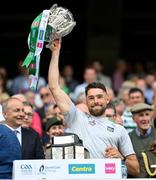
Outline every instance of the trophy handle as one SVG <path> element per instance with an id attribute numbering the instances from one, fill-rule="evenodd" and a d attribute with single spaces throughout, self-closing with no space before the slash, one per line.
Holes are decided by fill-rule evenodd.
<path id="1" fill-rule="evenodd" d="M 156 167 L 152 173 L 149 167 L 148 158 L 146 153 L 144 152 L 141 153 L 142 155 L 145 167 L 146 170 L 149 175 L 150 177 L 151 175 L 151 177 L 156 175 Z"/>
<path id="2" fill-rule="evenodd" d="M 54 11 L 52 10 L 55 9 L 59 6 L 57 4 L 53 4 L 53 5 L 50 9 L 50 11 Z"/>

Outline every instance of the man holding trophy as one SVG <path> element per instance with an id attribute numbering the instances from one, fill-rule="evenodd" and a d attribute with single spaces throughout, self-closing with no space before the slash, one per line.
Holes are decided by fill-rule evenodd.
<path id="1" fill-rule="evenodd" d="M 65 118 L 68 126 L 72 132 L 78 135 L 83 142 L 85 148 L 89 150 L 91 158 L 119 158 L 125 161 L 128 171 L 128 173 L 134 176 L 137 176 L 139 172 L 139 165 L 135 154 L 132 145 L 131 141 L 126 130 L 121 126 L 112 122 L 106 118 L 104 118 L 104 112 L 106 105 L 108 102 L 108 97 L 105 86 L 99 83 L 93 83 L 88 85 L 86 89 L 86 100 L 88 108 L 90 112 L 90 115 L 83 112 L 78 109 L 73 103 L 69 97 L 61 88 L 59 84 L 59 68 L 58 70 L 59 62 L 59 58 L 61 46 L 61 39 L 56 39 L 58 40 L 54 40 L 50 48 L 52 52 L 52 56 L 49 68 L 49 73 L 48 78 L 50 91 L 51 91 L 56 102 L 62 113 L 65 114 Z"/>
<path id="2" fill-rule="evenodd" d="M 126 130 L 121 126 L 112 122 L 107 118 L 104 117 L 104 112 L 106 105 L 109 101 L 105 86 L 99 83 L 93 83 L 88 85 L 86 89 L 86 103 L 88 107 L 90 114 L 87 114 L 79 110 L 73 103 L 69 97 L 61 88 L 59 84 L 59 58 L 61 46 L 61 38 L 71 32 L 76 23 L 74 21 L 72 15 L 68 10 L 61 7 L 54 6 L 50 10 L 46 10 L 34 20 L 33 24 L 32 22 L 31 32 L 29 36 L 28 41 L 30 51 L 23 64 L 23 66 L 28 67 L 30 72 L 31 78 L 31 88 L 35 89 L 37 82 L 39 67 L 40 54 L 42 50 L 44 41 L 48 42 L 50 43 L 46 46 L 52 50 L 52 56 L 49 68 L 48 78 L 50 91 L 53 95 L 56 102 L 62 113 L 65 114 L 65 118 L 70 131 L 78 135 L 80 139 L 82 139 L 85 148 L 89 150 L 91 158 L 119 158 L 122 160 L 124 160 L 128 170 L 128 173 L 134 176 L 137 176 L 139 172 L 139 165 L 135 154 L 129 137 Z"/>

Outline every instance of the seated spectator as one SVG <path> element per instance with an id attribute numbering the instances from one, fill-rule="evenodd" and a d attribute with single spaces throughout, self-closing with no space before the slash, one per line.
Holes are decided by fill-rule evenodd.
<path id="1" fill-rule="evenodd" d="M 1 103 L 10 97 L 10 96 L 6 89 L 6 80 L 4 76 L 2 76 L 4 75 L 0 73 L 0 103 Z"/>
<path id="2" fill-rule="evenodd" d="M 36 97 L 36 96 L 35 92 L 30 89 L 26 91 L 25 90 L 24 95 L 29 103 L 33 106 L 33 110 L 36 110 L 37 106 L 35 101 Z"/>
<path id="3" fill-rule="evenodd" d="M 47 107 L 46 114 L 46 119 L 48 119 L 53 117 L 54 115 L 54 110 L 53 109 L 55 105 L 50 105 Z M 47 121 L 48 120 L 46 120 L 46 121 Z"/>
<path id="4" fill-rule="evenodd" d="M 78 84 L 78 82 L 75 78 L 74 80 L 74 71 L 72 66 L 71 65 L 67 65 L 65 66 L 64 67 L 62 73 L 62 75 L 64 78 L 66 86 L 68 87 L 70 92 L 74 92 L 75 88 Z"/>
<path id="5" fill-rule="evenodd" d="M 48 119 L 46 126 L 46 131 L 49 137 L 49 143 L 46 144 L 45 149 L 45 153 L 46 159 L 51 159 L 51 145 L 53 144 L 52 142 L 52 138 L 55 136 L 61 136 L 74 135 L 74 142 L 75 144 L 79 143 L 79 145 L 82 145 L 82 142 L 76 134 L 70 133 L 65 132 L 65 127 L 62 120 L 57 117 L 53 117 L 53 118 Z"/>
<path id="6" fill-rule="evenodd" d="M 83 78 L 84 79 L 83 83 L 76 86 L 74 93 L 70 93 L 70 95 L 71 99 L 75 102 L 77 101 L 80 94 L 85 93 L 85 89 L 88 84 L 93 82 L 96 81 L 96 72 L 94 68 L 90 66 L 86 67 L 84 71 Z"/>
<path id="7" fill-rule="evenodd" d="M 122 99 L 117 97 L 117 98 L 112 99 L 111 101 L 115 106 L 115 107 L 117 114 L 119 114 L 121 117 L 125 109 L 125 105 L 123 100 Z"/>
<path id="8" fill-rule="evenodd" d="M 125 73 L 127 70 L 127 64 L 125 60 L 123 59 L 118 59 L 120 60 L 116 61 L 116 66 L 112 76 L 112 82 L 113 88 L 115 92 L 115 94 L 119 94 L 118 93 L 122 85 L 126 78 L 125 77 Z"/>
<path id="9" fill-rule="evenodd" d="M 133 88 L 131 88 L 128 93 L 129 103 L 129 107 L 126 107 L 126 108 L 122 116 L 122 118 L 124 121 L 124 126 L 128 132 L 130 132 L 137 126 L 132 117 L 132 114 L 129 109 L 134 105 L 138 103 L 143 103 L 145 100 L 143 91 L 139 88 L 135 87 Z"/>
<path id="10" fill-rule="evenodd" d="M 45 146 L 45 155 L 46 159 L 51 159 L 51 143 L 52 145 L 51 138 L 54 136 L 61 136 L 66 134 L 70 134 L 71 133 L 66 133 L 65 130 L 65 128 L 63 124 L 63 121 L 57 117 L 53 117 L 49 119 L 48 120 L 46 124 L 46 132 L 48 136 L 48 141 Z"/>
<path id="11" fill-rule="evenodd" d="M 151 105 L 153 100 L 154 95 L 153 86 L 153 82 L 154 84 L 156 77 L 155 79 L 155 74 L 153 73 L 148 73 L 147 75 L 146 73 L 145 80 L 146 84 L 146 88 L 144 94 L 147 101 L 147 103 Z"/>
<path id="12" fill-rule="evenodd" d="M 111 88 L 112 87 L 112 83 L 111 78 L 107 75 L 103 73 L 104 67 L 102 61 L 103 60 L 98 59 L 94 59 L 92 63 L 93 68 L 95 69 L 97 74 L 96 81 L 101 83 L 105 85 L 107 87 Z"/>
<path id="13" fill-rule="evenodd" d="M 77 108 L 78 108 L 84 112 L 88 114 L 89 114 L 89 112 L 88 108 L 86 104 L 86 99 L 84 91 L 83 93 L 80 93 L 78 97 L 76 102 L 75 103 Z"/>
<path id="14" fill-rule="evenodd" d="M 63 123 L 63 121 L 57 117 L 55 117 L 48 119 L 48 120 L 46 124 L 46 131 L 49 136 L 50 137 L 63 135 L 65 133 L 64 130 L 65 129 Z"/>
<path id="15" fill-rule="evenodd" d="M 154 169 L 150 167 L 151 165 L 156 164 L 156 147 L 155 143 L 156 137 L 156 129 L 151 126 L 152 118 L 152 113 L 151 113 L 153 109 L 150 105 L 143 103 L 138 103 L 131 107 L 131 112 L 133 116 L 134 121 L 136 122 L 137 126 L 133 131 L 129 133 L 134 149 L 140 165 L 140 174 L 136 177 L 141 178 L 152 178 L 150 177 L 156 178 L 156 171 L 153 171 Z M 146 158 L 147 156 L 147 160 L 146 162 Z"/>
<path id="16" fill-rule="evenodd" d="M 67 125 L 64 120 L 64 116 L 61 112 L 58 106 L 55 104 L 56 105 L 51 105 L 47 108 L 46 115 L 46 119 L 45 123 L 46 121 L 45 126 L 47 124 L 48 120 L 55 117 L 59 119 L 60 119 L 63 124 L 64 128 L 64 131 L 67 131 Z M 46 133 L 43 138 L 43 144 L 44 146 L 47 142 L 48 140 L 49 142 L 49 137 L 47 137 L 46 126 L 45 127 L 45 131 Z"/>
<path id="17" fill-rule="evenodd" d="M 116 109 L 113 103 L 109 102 L 106 107 L 105 110 L 104 114 L 105 116 L 106 117 L 107 117 L 112 121 L 118 124 L 123 125 L 123 120 L 122 120 L 120 115 L 118 113 L 117 115 Z"/>
<path id="18" fill-rule="evenodd" d="M 109 100 L 111 100 L 115 98 L 115 95 L 113 89 L 109 87 L 106 87 L 107 93 L 109 97 Z"/>
<path id="19" fill-rule="evenodd" d="M 22 66 L 22 61 L 20 61 L 22 60 L 18 61 L 17 67 L 19 72 L 19 74 L 13 79 L 9 89 L 12 95 L 19 93 L 23 93 L 27 90 L 30 89 L 30 83 L 28 69 L 23 67 Z M 46 86 L 46 84 L 47 84 L 45 79 L 43 77 L 39 77 L 39 79 L 37 87 L 37 91 L 41 88 L 39 87 Z"/>
<path id="20" fill-rule="evenodd" d="M 61 87 L 62 90 L 67 94 L 71 93 L 70 92 L 70 89 L 67 87 L 64 77 L 60 75 L 59 78 L 59 83 Z"/>
<path id="21" fill-rule="evenodd" d="M 36 113 L 38 112 L 34 112 L 32 111 L 33 109 L 32 105 L 28 102 L 23 102 L 25 111 L 28 111 L 28 115 L 26 117 L 25 115 L 24 121 L 22 127 L 31 128 L 36 131 L 39 135 L 41 138 L 42 136 L 42 127 L 40 118 L 38 114 Z"/>
<path id="22" fill-rule="evenodd" d="M 55 104 L 54 98 L 53 97 L 51 93 L 50 92 L 49 88 L 46 86 L 42 86 L 39 91 L 39 94 L 41 98 L 43 105 L 41 108 L 37 108 L 36 111 L 39 115 L 41 119 L 42 123 L 43 130 L 45 130 L 46 116 L 46 112 L 48 107 Z"/>

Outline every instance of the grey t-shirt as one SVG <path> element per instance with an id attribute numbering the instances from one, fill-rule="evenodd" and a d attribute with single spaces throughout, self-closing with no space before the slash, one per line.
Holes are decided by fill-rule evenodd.
<path id="1" fill-rule="evenodd" d="M 127 156 L 131 154 L 135 154 L 133 148 L 131 141 L 127 132 L 124 127 L 111 121 L 107 118 L 101 117 L 97 117 L 90 115 L 87 114 L 78 109 L 74 104 L 71 104 L 70 110 L 69 111 L 65 116 L 65 118 L 69 128 L 69 131 L 74 133 L 78 135 L 81 140 L 82 138 L 84 147 L 85 147 L 89 150 L 91 158 L 105 158 L 104 153 L 106 148 L 109 147 L 113 147 L 111 146 L 118 148 L 122 155 Z"/>

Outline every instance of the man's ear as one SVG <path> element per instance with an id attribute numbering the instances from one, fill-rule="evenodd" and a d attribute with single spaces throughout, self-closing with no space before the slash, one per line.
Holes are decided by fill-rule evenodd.
<path id="1" fill-rule="evenodd" d="M 111 101 L 110 100 L 109 98 L 106 100 L 107 104 Z"/>
<path id="2" fill-rule="evenodd" d="M 134 122 L 136 122 L 135 118 L 135 114 L 132 114 L 132 118 Z"/>
<path id="3" fill-rule="evenodd" d="M 7 113 L 3 112 L 2 114 L 3 114 L 4 119 L 6 119 Z"/>
<path id="4" fill-rule="evenodd" d="M 110 101 L 110 97 L 107 93 L 106 101 L 107 105 Z"/>

